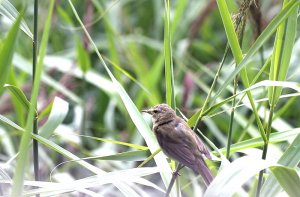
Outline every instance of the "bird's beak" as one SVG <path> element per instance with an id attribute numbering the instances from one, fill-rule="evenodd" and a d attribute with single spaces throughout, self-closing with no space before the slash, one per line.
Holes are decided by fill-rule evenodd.
<path id="1" fill-rule="evenodd" d="M 152 109 L 145 109 L 141 111 L 147 113 L 149 114 L 152 114 Z"/>

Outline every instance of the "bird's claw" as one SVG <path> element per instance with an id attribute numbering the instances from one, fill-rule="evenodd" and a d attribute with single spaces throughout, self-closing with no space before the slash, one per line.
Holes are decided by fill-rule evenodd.
<path id="1" fill-rule="evenodd" d="M 181 176 L 181 175 L 178 171 L 174 171 L 173 174 L 173 176 Z"/>

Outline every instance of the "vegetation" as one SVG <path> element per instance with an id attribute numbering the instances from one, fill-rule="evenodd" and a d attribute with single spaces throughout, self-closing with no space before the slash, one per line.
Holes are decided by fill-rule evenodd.
<path id="1" fill-rule="evenodd" d="M 62 196 L 164 196 L 170 182 L 177 163 L 170 160 L 161 152 L 151 128 L 151 118 L 140 111 L 160 103 L 167 103 L 182 116 L 206 144 L 214 158 L 206 161 L 216 177 L 207 189 L 202 179 L 187 168 L 182 169 L 169 196 L 283 196 L 298 196 L 300 192 L 299 164 L 300 154 L 299 89 L 299 40 L 297 24 L 299 0 L 270 1 L 248 0 L 233 1 L 217 0 L 198 1 L 194 0 L 162 1 L 152 0 L 128 1 L 122 0 L 50 1 L 15 1 L 1 0 L 0 8 L 0 120 L 0 196 L 22 196 Z"/>

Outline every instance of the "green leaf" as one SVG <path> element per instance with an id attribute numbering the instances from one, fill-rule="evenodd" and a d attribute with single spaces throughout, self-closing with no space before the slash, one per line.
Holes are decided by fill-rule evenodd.
<path id="1" fill-rule="evenodd" d="M 29 110 L 31 104 L 30 103 L 25 95 L 22 90 L 15 86 L 9 84 L 5 84 L 4 87 L 8 89 L 11 93 L 13 97 L 14 96 L 22 105 L 26 110 Z"/>
<path id="2" fill-rule="evenodd" d="M 159 146 L 157 142 L 153 133 L 141 115 L 140 111 L 137 108 L 125 90 L 122 86 L 114 76 L 106 64 L 95 43 L 92 39 L 79 17 L 77 12 L 73 5 L 71 0 L 68 0 L 69 3 L 77 20 L 84 31 L 87 37 L 91 43 L 100 61 L 104 67 L 112 81 L 114 88 L 119 95 L 124 104 L 129 115 L 131 119 L 137 128 L 137 129 L 143 137 L 147 145 L 152 153 L 156 151 Z M 165 170 L 160 172 L 160 174 L 166 187 L 168 185 L 171 179 L 171 170 L 169 165 L 166 159 L 162 154 L 159 154 L 154 157 L 154 159 L 158 167 Z M 125 195 L 130 196 L 129 193 L 124 193 L 124 187 L 120 185 L 116 187 L 118 187 Z"/>
<path id="3" fill-rule="evenodd" d="M 12 121 L 5 117 L 0 114 L 0 121 L 8 125 L 17 130 L 22 131 L 26 131 L 24 129 Z"/>
<path id="4" fill-rule="evenodd" d="M 148 150 L 148 147 L 135 144 L 123 142 L 115 140 L 102 138 L 90 136 L 82 135 L 78 135 L 85 138 L 87 138 L 92 139 L 105 142 L 112 143 L 125 146 L 138 149 L 141 150 Z"/>
<path id="5" fill-rule="evenodd" d="M 273 167 L 275 168 L 271 168 L 272 173 L 273 173 L 277 180 L 285 191 L 287 192 L 290 197 L 298 197 L 300 193 L 300 179 L 295 169 L 290 168 L 286 167 Z"/>
<path id="6" fill-rule="evenodd" d="M 95 7 L 100 15 L 101 21 L 103 25 L 106 37 L 106 39 L 108 43 L 108 54 L 110 55 L 109 59 L 116 65 L 121 65 L 121 61 L 119 56 L 120 56 L 118 52 L 119 42 L 120 42 L 118 39 L 118 30 L 117 26 L 114 26 L 112 20 L 111 22 L 111 17 L 105 13 L 107 12 L 106 8 L 101 5 L 103 4 L 96 0 L 92 0 L 93 3 Z"/>
<path id="7" fill-rule="evenodd" d="M 77 191 L 84 192 L 85 188 L 99 187 L 102 185 L 112 184 L 125 183 L 123 182 L 130 183 L 136 183 L 159 190 L 160 192 L 165 192 L 155 184 L 141 177 L 154 174 L 160 170 L 156 167 L 146 167 L 144 168 L 136 168 L 124 170 L 115 171 L 103 174 L 91 176 L 77 180 L 69 182 L 55 183 L 51 182 L 44 183 L 38 182 L 36 183 L 40 185 L 33 185 L 32 182 L 28 182 L 30 186 L 37 186 L 42 187 L 38 189 L 34 189 L 24 193 L 24 196 L 32 196 L 37 194 L 41 194 L 47 196 L 51 196 L 55 195 L 56 196 L 60 194 L 64 195 L 67 192 Z M 87 194 L 89 195 L 92 193 L 90 192 Z M 135 194 L 138 196 L 140 195 Z"/>
<path id="8" fill-rule="evenodd" d="M 166 93 L 166 98 L 167 104 L 171 106 L 174 110 L 176 108 L 175 104 L 174 85 L 174 77 L 173 70 L 172 51 L 171 35 L 170 28 L 170 2 L 169 0 L 165 0 L 165 15 L 164 34 L 164 48 L 165 68 L 165 73 Z"/>
<path id="9" fill-rule="evenodd" d="M 269 76 L 270 80 L 279 81 L 285 81 L 290 62 L 290 60 L 297 30 L 297 18 L 298 10 L 296 7 L 290 15 L 278 28 L 275 41 L 275 44 L 272 57 L 272 61 L 270 69 L 270 74 Z M 268 93 L 271 106 L 275 106 L 281 94 L 282 88 L 280 87 L 271 87 L 268 89 Z M 283 9 L 289 1 L 290 0 L 285 0 L 283 3 Z"/>
<path id="10" fill-rule="evenodd" d="M 50 77 L 47 73 L 43 73 L 42 76 L 42 81 L 46 84 L 58 91 L 67 97 L 74 102 L 79 104 L 82 103 L 82 99 L 81 99 L 75 94 L 56 80 L 55 79 Z M 32 66 L 30 62 L 21 56 L 17 54 L 16 53 L 13 62 L 16 67 L 22 71 L 30 75 L 32 75 Z M 88 82 L 92 82 L 90 81 L 93 80 L 94 84 L 97 85 L 101 79 L 96 78 L 96 80 L 92 75 L 91 77 L 92 79 Z M 43 63 L 46 65 L 50 63 L 47 63 L 47 59 L 50 58 L 46 56 Z M 105 84 L 102 86 L 108 87 L 107 89 L 111 88 L 110 87 L 109 84 Z M 57 64 L 59 65 L 62 63 L 60 62 Z M 82 75 L 82 73 L 80 73 L 80 78 Z M 57 62 L 53 63 L 56 64 Z M 60 68 L 59 66 L 58 69 Z M 89 76 L 88 79 L 89 80 Z"/>
<path id="11" fill-rule="evenodd" d="M 294 138 L 295 137 L 300 134 L 300 128 L 296 128 L 288 131 L 272 133 L 270 135 L 269 143 L 272 144 L 278 143 L 280 142 L 287 141 Z M 232 144 L 231 149 L 232 153 L 237 152 L 237 151 L 249 148 L 253 148 L 262 146 L 264 143 L 261 137 L 258 137 L 254 138 L 247 140 L 234 144 Z M 226 148 L 222 148 L 221 151 L 224 152 L 226 151 Z M 291 159 L 293 158 L 288 158 Z M 283 164 L 285 163 L 280 163 Z"/>
<path id="12" fill-rule="evenodd" d="M 35 77 L 30 101 L 32 104 L 30 107 L 27 117 L 26 126 L 25 131 L 22 136 L 19 148 L 19 154 L 17 160 L 16 167 L 14 173 L 12 192 L 11 196 L 20 196 L 22 193 L 25 173 L 26 167 L 26 163 L 28 159 L 29 144 L 30 144 L 33 121 L 36 117 L 34 116 L 35 108 L 39 91 L 42 72 L 43 62 L 46 51 L 48 40 L 51 23 L 52 16 L 54 4 L 54 0 L 50 0 L 49 9 L 47 17 L 44 28 L 44 30 L 40 47 L 39 56 L 38 62 L 36 66 Z"/>
<path id="13" fill-rule="evenodd" d="M 61 147 L 49 140 L 41 136 L 30 133 L 32 138 L 33 138 L 39 142 L 40 144 L 44 144 L 47 147 L 61 154 L 69 159 L 76 161 L 78 164 L 95 174 L 101 174 L 106 173 L 106 172 L 94 166 L 83 160 L 67 150 Z M 25 129 L 22 128 L 17 125 L 10 120 L 5 117 L 1 115 L 0 114 L 0 119 L 1 121 L 6 123 L 14 128 L 19 131 L 25 132 Z M 122 187 L 122 191 L 127 192 L 133 196 L 136 197 L 138 197 L 138 195 L 128 186 L 122 183 L 115 183 L 116 186 L 121 187 Z"/>
<path id="14" fill-rule="evenodd" d="M 73 23 L 72 19 L 69 14 L 68 14 L 66 10 L 64 10 L 61 6 L 57 5 L 57 12 L 62 19 L 63 22 L 64 20 L 67 24 L 72 25 L 73 25 Z"/>
<path id="15" fill-rule="evenodd" d="M 300 134 L 298 134 L 298 135 L 284 153 L 279 160 L 278 163 L 283 165 L 289 167 L 293 168 L 297 166 L 300 161 Z M 279 193 L 282 189 L 277 181 L 277 177 L 276 179 L 273 175 L 270 175 L 263 186 L 262 190 L 261 192 L 262 196 L 270 197 L 274 196 Z"/>
<path id="16" fill-rule="evenodd" d="M 296 0 L 291 0 L 286 7 L 277 14 L 269 24 L 251 47 L 243 59 L 239 64 L 234 70 L 232 73 L 228 74 L 227 78 L 213 97 L 211 102 L 213 103 L 218 97 L 221 93 L 221 92 L 225 90 L 229 84 L 233 81 L 234 77 L 245 67 L 246 67 L 249 61 L 253 56 L 261 47 L 272 35 L 273 33 L 280 24 L 283 21 L 289 16 L 292 11 L 294 11 L 300 3 L 300 1 Z"/>
<path id="17" fill-rule="evenodd" d="M 91 65 L 90 58 L 88 53 L 85 48 L 84 48 L 81 40 L 77 37 L 76 38 L 76 45 L 77 57 L 78 63 L 80 67 L 80 68 L 83 72 L 84 73 L 85 73 L 90 69 Z"/>
<path id="18" fill-rule="evenodd" d="M 219 196 L 231 196 L 241 188 L 243 184 L 245 184 L 250 178 L 254 176 L 260 171 L 267 168 L 274 166 L 278 166 L 276 163 L 261 159 L 256 157 L 244 156 L 225 166 L 218 174 L 214 179 L 205 192 L 204 197 Z"/>
<path id="19" fill-rule="evenodd" d="M 8 18 L 9 20 L 13 21 L 17 20 L 16 19 L 19 15 L 19 13 L 13 5 L 7 0 L 1 0 L 0 3 L 0 14 Z M 33 35 L 25 21 L 26 20 L 21 20 L 21 24 L 20 27 L 22 31 L 26 34 L 32 39 L 33 39 Z"/>
<path id="20" fill-rule="evenodd" d="M 93 159 L 105 160 L 109 160 L 126 161 L 141 161 L 146 159 L 146 157 L 150 155 L 150 153 L 149 149 L 145 150 L 141 150 L 135 151 L 124 152 L 112 155 L 102 156 L 97 157 L 93 157 Z"/>
<path id="21" fill-rule="evenodd" d="M 2 44 L 1 48 L 0 49 L 0 92 L 2 92 L 2 88 L 6 81 L 9 75 L 10 70 L 12 61 L 13 55 L 15 51 L 15 45 L 17 41 L 18 34 L 20 23 L 22 18 L 22 14 L 21 13 L 11 28 Z"/>
<path id="22" fill-rule="evenodd" d="M 236 34 L 233 22 L 226 3 L 225 0 L 217 0 L 217 2 L 221 16 L 225 29 L 228 41 L 229 44 L 235 60 L 236 65 L 242 64 L 241 63 L 243 59 L 243 56 L 241 48 L 239 44 L 238 38 Z M 255 104 L 252 94 L 250 91 L 246 91 L 249 100 L 260 132 L 262 138 L 266 141 L 266 137 L 263 125 L 262 124 L 257 110 Z M 246 68 L 240 69 L 241 73 L 241 77 L 243 84 L 246 88 L 249 88 L 250 84 L 249 83 L 248 76 Z M 223 88 L 225 88 L 224 85 Z"/>
<path id="23" fill-rule="evenodd" d="M 62 123 L 66 116 L 68 112 L 69 106 L 69 104 L 65 101 L 59 98 L 60 97 L 55 97 L 50 114 L 47 121 L 39 130 L 39 135 L 43 136 L 43 137 L 47 138 L 52 135 L 52 134 L 57 127 Z"/>
<path id="24" fill-rule="evenodd" d="M 236 94 L 229 97 L 214 105 L 208 109 L 204 112 L 203 111 L 203 116 L 207 116 L 209 115 L 217 109 L 218 109 L 223 105 L 229 102 L 234 98 L 247 92 L 248 91 L 253 90 L 257 88 L 264 87 L 274 87 L 276 86 L 284 88 L 289 88 L 292 90 L 294 90 L 300 93 L 300 88 L 299 88 L 297 83 L 293 82 L 277 81 L 264 80 L 252 85 L 252 86 L 241 91 Z M 197 119 L 201 112 L 201 110 L 200 108 L 188 121 L 188 125 L 192 126 L 193 125 L 194 125 Z"/>

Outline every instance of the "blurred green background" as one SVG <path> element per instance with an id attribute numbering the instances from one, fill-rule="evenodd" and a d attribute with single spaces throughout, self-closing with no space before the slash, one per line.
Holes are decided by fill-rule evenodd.
<path id="1" fill-rule="evenodd" d="M 151 125 L 149 116 L 138 112 L 142 110 L 167 101 L 166 97 L 172 91 L 165 85 L 171 76 L 174 80 L 173 92 L 178 114 L 184 114 L 188 119 L 203 107 L 217 72 L 216 86 L 212 89 L 212 97 L 236 69 L 234 57 L 229 49 L 222 68 L 218 74 L 219 65 L 226 53 L 227 37 L 217 4 L 214 0 L 197 1 L 193 0 L 170 1 L 170 32 L 166 36 L 166 2 L 155 0 L 99 0 L 71 1 L 97 49 L 96 50 L 76 18 L 69 1 L 57 0 L 54 5 L 44 61 L 37 103 L 38 126 L 46 138 L 63 149 L 53 148 L 50 143 L 39 140 L 40 146 L 39 160 L 40 164 L 40 180 L 60 182 L 93 177 L 90 172 L 66 155 L 68 151 L 80 158 L 96 157 L 84 160 L 98 168 L 110 172 L 135 168 L 154 152 L 148 144 L 156 142 L 154 138 L 146 139 L 138 123 L 142 114 L 149 126 L 147 136 L 153 136 L 149 129 Z M 230 115 L 232 107 L 230 102 L 218 107 L 203 117 L 199 127 L 203 134 L 218 148 L 225 154 L 230 122 L 233 121 L 231 144 L 238 144 L 232 149 L 231 161 L 245 155 L 261 157 L 262 139 L 248 99 L 236 103 L 234 119 Z M 12 65 L 4 76 L 6 84 L 11 84 L 23 92 L 30 101 L 32 86 L 32 39 L 34 11 L 33 1 L 13 1 L 0 1 L 0 48 L 5 45 L 5 38 L 18 14 L 26 2 L 27 6 L 13 53 Z M 21 136 L 14 123 L 25 129 L 29 109 L 23 106 L 24 98 L 8 88 L 2 88 L 0 98 L 0 169 L 4 182 L 0 183 L 0 195 L 5 195 L 12 191 L 11 180 L 14 175 Z M 285 87 L 282 94 L 295 93 L 285 98 L 281 98 L 275 107 L 271 132 L 281 132 L 282 136 L 276 135 L 271 140 L 267 157 L 276 161 L 280 159 L 299 132 L 299 92 L 290 85 L 279 84 Z M 239 35 L 242 52 L 245 56 L 257 39 L 282 8 L 281 1 L 259 1 L 243 10 L 246 1 L 226 1 L 234 22 L 240 14 L 244 16 L 244 28 Z M 275 34 L 270 34 L 263 43 L 263 47 L 250 57 L 246 67 L 249 83 L 260 74 L 256 82 L 272 79 L 270 75 L 270 64 L 262 67 L 271 55 L 276 42 Z M 182 196 L 199 196 L 205 189 L 200 178 L 196 179 L 191 170 L 185 169 L 180 175 Z M 300 74 L 298 65 L 299 55 L 298 28 L 295 28 L 295 41 L 291 46 L 291 59 L 289 63 L 286 78 L 279 81 L 294 82 L 299 86 Z M 251 90 L 264 127 L 268 121 L 268 83 L 264 82 L 257 88 Z M 39 49 L 47 18 L 51 1 L 39 1 L 38 28 L 38 41 Z M 111 184 L 89 187 L 95 195 L 106 196 L 123 196 L 125 192 L 120 192 Z M 130 187 L 141 196 L 164 195 L 152 185 L 131 183 Z M 88 192 L 68 190 L 65 184 L 60 188 L 38 191 L 46 195 L 68 193 L 63 195 L 76 196 L 80 194 L 88 196 Z M 232 95 L 234 86 L 232 81 L 217 98 L 215 102 L 209 99 L 207 107 L 211 107 Z M 169 76 L 165 71 L 166 53 L 166 37 L 170 40 L 167 44 L 171 47 L 173 75 Z M 247 182 L 243 192 L 238 192 L 237 196 L 254 195 L 257 182 L 255 176 L 252 182 Z M 145 178 L 164 190 L 163 182 L 160 175 L 155 171 Z M 33 180 L 32 156 L 29 148 L 27 167 L 24 180 Z M 216 157 L 209 165 L 217 176 L 221 160 Z M 98 49 L 107 67 L 113 73 L 113 80 L 96 53 Z M 237 92 L 246 89 L 239 76 L 237 77 Z M 26 194 L 35 195 L 33 187 L 25 187 Z M 145 165 L 151 167 L 156 166 L 156 162 L 151 160 Z M 127 178 L 131 180 L 128 174 L 118 174 Z M 294 167 L 299 172 L 296 159 Z M 117 88 L 115 81 L 124 89 Z M 124 101 L 122 94 L 129 97 Z M 213 151 L 214 147 L 207 145 Z M 42 183 L 36 183 L 42 188 Z M 220 156 L 214 151 L 215 156 Z"/>

